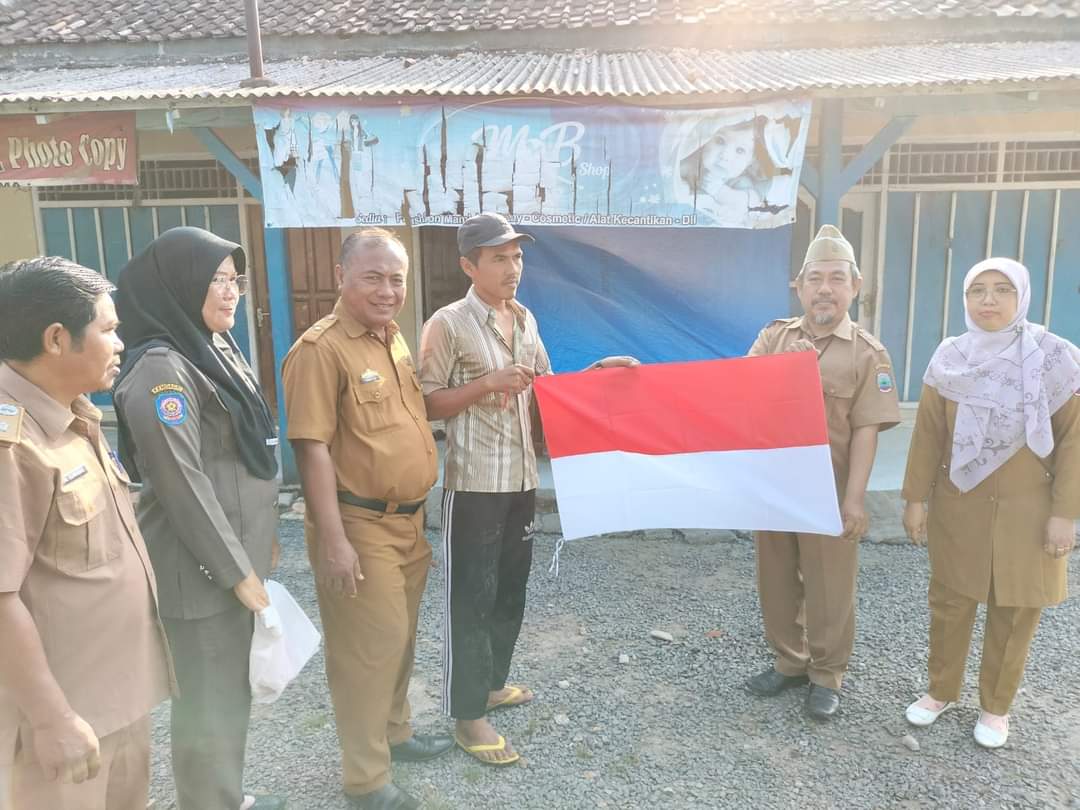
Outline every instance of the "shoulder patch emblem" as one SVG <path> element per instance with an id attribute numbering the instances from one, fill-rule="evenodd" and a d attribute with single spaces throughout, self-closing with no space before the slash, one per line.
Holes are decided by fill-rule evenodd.
<path id="1" fill-rule="evenodd" d="M 171 427 L 181 425 L 186 421 L 188 414 L 188 405 L 185 394 L 181 392 L 166 391 L 158 394 L 155 400 L 155 407 L 158 419 L 164 424 Z"/>
<path id="2" fill-rule="evenodd" d="M 321 319 L 307 329 L 302 336 L 303 341 L 309 343 L 313 343 L 319 340 L 333 324 L 337 322 L 337 315 L 331 314 Z"/>
<path id="3" fill-rule="evenodd" d="M 856 324 L 855 329 L 857 332 L 871 347 L 880 352 L 885 351 L 884 345 L 872 334 L 860 326 Z"/>
<path id="4" fill-rule="evenodd" d="M 11 444 L 18 444 L 21 440 L 21 429 L 24 410 L 21 406 L 8 403 L 0 403 L 0 443 Z"/>
<path id="5" fill-rule="evenodd" d="M 888 370 L 878 370 L 876 373 L 876 381 L 879 392 L 888 393 L 892 391 L 894 387 L 892 376 Z"/>
<path id="6" fill-rule="evenodd" d="M 151 388 L 151 393 L 157 395 L 166 392 L 184 393 L 185 389 L 180 385 L 173 383 L 162 383 Z"/>

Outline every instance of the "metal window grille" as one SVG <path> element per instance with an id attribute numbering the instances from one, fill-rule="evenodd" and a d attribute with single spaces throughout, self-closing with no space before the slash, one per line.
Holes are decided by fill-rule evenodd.
<path id="1" fill-rule="evenodd" d="M 1080 181 L 1080 141 L 1008 141 L 1005 145 L 1003 165 L 1003 182 L 1037 182 Z"/>
<path id="2" fill-rule="evenodd" d="M 894 146 L 890 153 L 889 183 L 894 186 L 913 185 L 941 185 L 994 183 L 998 181 L 999 155 L 999 143 L 991 141 L 981 142 L 949 143 L 901 143 Z"/>
<path id="3" fill-rule="evenodd" d="M 146 160 L 139 163 L 139 186 L 89 185 L 44 187 L 39 192 L 39 199 L 44 202 L 149 201 L 184 199 L 236 199 L 244 192 L 240 185 L 224 166 L 214 159 L 197 160 Z M 258 159 L 249 159 L 244 161 L 253 171 L 258 172 Z"/>

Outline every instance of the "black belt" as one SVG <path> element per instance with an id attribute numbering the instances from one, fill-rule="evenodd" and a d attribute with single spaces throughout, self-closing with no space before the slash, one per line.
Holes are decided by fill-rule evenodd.
<path id="1" fill-rule="evenodd" d="M 424 500 L 412 503 L 401 503 L 358 497 L 347 491 L 337 491 L 339 502 L 375 511 L 391 514 L 415 514 L 425 504 Z"/>

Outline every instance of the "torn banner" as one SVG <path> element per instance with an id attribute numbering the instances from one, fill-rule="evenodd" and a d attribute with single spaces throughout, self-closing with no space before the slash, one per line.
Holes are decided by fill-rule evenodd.
<path id="1" fill-rule="evenodd" d="M 521 225 L 770 228 L 793 222 L 810 118 L 810 101 L 776 101 L 749 106 L 708 109 L 662 109 L 564 100 L 456 99 L 410 103 L 354 99 L 269 101 L 254 108 L 266 227 L 343 227 L 359 225 L 457 225 L 466 217 L 485 211 L 502 213 Z"/>
<path id="2" fill-rule="evenodd" d="M 610 369 L 538 378 L 534 384 L 549 448 L 563 536 L 572 539 L 610 532 L 660 528 L 699 528 L 794 531 L 835 535 L 842 532 L 818 368 L 812 353 L 792 353 L 773 356 Z"/>

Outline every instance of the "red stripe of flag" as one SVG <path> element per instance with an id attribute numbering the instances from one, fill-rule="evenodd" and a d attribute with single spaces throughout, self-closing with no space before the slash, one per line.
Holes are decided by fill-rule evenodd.
<path id="1" fill-rule="evenodd" d="M 814 353 L 800 352 L 751 358 L 663 364 L 597 370 L 537 378 L 535 386 L 551 458 L 601 452 L 622 451 L 649 455 L 827 445 L 828 437 L 818 365 Z"/>

